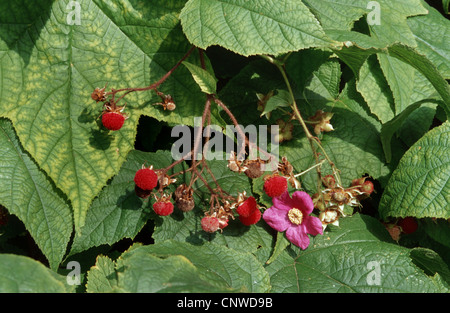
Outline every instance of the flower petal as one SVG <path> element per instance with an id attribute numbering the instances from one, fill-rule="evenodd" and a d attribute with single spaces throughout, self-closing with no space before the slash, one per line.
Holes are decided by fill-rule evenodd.
<path id="1" fill-rule="evenodd" d="M 287 213 L 285 210 L 272 206 L 272 207 L 264 211 L 263 216 L 263 218 L 269 226 L 278 231 L 281 232 L 285 231 L 291 224 L 291 223 L 288 218 Z"/>
<path id="2" fill-rule="evenodd" d="M 309 246 L 310 240 L 307 234 L 306 233 L 303 225 L 296 225 L 298 226 L 293 226 L 288 228 L 286 231 L 286 236 L 288 240 L 297 246 L 304 250 Z"/>
<path id="3" fill-rule="evenodd" d="M 292 196 L 293 207 L 295 207 L 301 210 L 304 215 L 308 215 L 313 211 L 314 207 L 313 201 L 312 200 L 310 196 L 306 192 L 302 191 L 295 191 Z"/>
<path id="4" fill-rule="evenodd" d="M 275 207 L 281 210 L 288 211 L 293 208 L 294 201 L 291 198 L 288 191 L 287 191 L 278 197 L 271 198 L 274 206 Z"/>
<path id="5" fill-rule="evenodd" d="M 323 234 L 323 230 L 322 223 L 319 218 L 312 216 L 309 216 L 305 217 L 302 224 L 305 228 L 304 228 L 306 232 L 314 236 L 318 235 L 319 234 Z"/>

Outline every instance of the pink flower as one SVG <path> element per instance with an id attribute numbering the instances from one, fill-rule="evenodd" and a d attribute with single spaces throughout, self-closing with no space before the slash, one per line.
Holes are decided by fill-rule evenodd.
<path id="1" fill-rule="evenodd" d="M 286 231 L 286 236 L 289 241 L 304 250 L 309 246 L 310 241 L 308 235 L 308 233 L 314 236 L 323 233 L 322 223 L 319 218 L 310 215 L 314 207 L 312 199 L 306 192 L 300 191 L 293 192 L 292 199 L 287 191 L 280 196 L 273 198 L 273 206 L 265 211 L 262 218 L 274 229 L 280 232 Z"/>

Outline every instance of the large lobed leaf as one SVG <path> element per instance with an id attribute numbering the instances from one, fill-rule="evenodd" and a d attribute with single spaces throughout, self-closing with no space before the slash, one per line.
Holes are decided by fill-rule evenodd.
<path id="1" fill-rule="evenodd" d="M 98 1 L 88 0 L 74 3 L 80 5 L 78 24 L 71 14 L 76 13 L 76 6 L 68 5 L 70 1 L 41 1 L 37 4 L 27 1 L 1 2 L 0 7 L 0 67 L 1 71 L 0 94 L 1 115 L 10 118 L 24 147 L 54 182 L 68 197 L 73 208 L 76 232 L 84 224 L 86 213 L 92 200 L 111 177 L 117 173 L 127 154 L 133 147 L 138 119 L 141 114 L 151 115 L 160 120 L 177 123 L 192 124 L 191 115 L 201 115 L 202 109 L 198 102 L 202 95 L 186 68 L 180 67 L 160 88 L 162 92 L 171 94 L 178 104 L 175 112 L 163 111 L 161 107 L 150 105 L 158 100 L 155 94 L 147 93 L 138 95 L 130 94 L 125 100 L 128 104 L 126 110 L 130 117 L 119 132 L 108 132 L 102 126 L 98 118 L 101 112 L 101 103 L 96 104 L 89 96 L 95 87 L 102 87 L 108 84 L 108 88 L 143 87 L 160 79 L 189 49 L 189 43 L 183 35 L 177 15 L 184 3 L 179 1 L 154 1 L 150 3 L 139 1 Z"/>

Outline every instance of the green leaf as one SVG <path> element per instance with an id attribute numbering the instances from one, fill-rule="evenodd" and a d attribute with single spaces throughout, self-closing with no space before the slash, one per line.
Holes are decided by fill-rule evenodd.
<path id="1" fill-rule="evenodd" d="M 427 132 L 430 128 L 436 115 L 437 107 L 439 105 L 444 108 L 445 103 L 438 103 L 442 100 L 433 86 L 427 79 L 426 77 L 416 70 L 415 69 L 414 80 L 414 88 L 410 95 L 410 101 L 411 105 L 419 101 L 423 103 L 421 107 L 411 113 L 406 119 L 398 131 L 398 137 L 409 147 L 411 146 Z"/>
<path id="2" fill-rule="evenodd" d="M 214 94 L 216 93 L 216 89 L 217 79 L 210 73 L 204 69 L 198 66 L 185 61 L 183 63 L 188 69 L 191 73 L 194 79 L 200 87 L 201 91 L 207 94 Z"/>
<path id="3" fill-rule="evenodd" d="M 450 168 L 450 142 L 449 144 L 450 123 L 447 122 L 442 125 L 433 129 L 413 145 L 404 155 L 400 161 L 397 168 L 392 175 L 380 201 L 379 212 L 384 219 L 389 216 L 398 217 L 414 216 L 419 218 L 426 217 L 450 218 L 450 182 L 449 178 Z"/>
<path id="4" fill-rule="evenodd" d="M 421 221 L 421 226 L 429 237 L 430 237 L 437 242 L 449 248 L 450 248 L 450 226 L 447 220 L 443 219 L 425 219 Z"/>
<path id="5" fill-rule="evenodd" d="M 152 236 L 156 244 L 171 239 L 181 242 L 187 242 L 194 245 L 200 245 L 206 242 L 211 242 L 220 245 L 224 245 L 237 251 L 244 252 L 255 252 L 262 247 L 271 247 L 273 238 L 269 228 L 262 220 L 255 225 L 247 226 L 243 225 L 237 218 L 229 221 L 229 225 L 222 232 L 218 232 L 211 234 L 204 232 L 201 226 L 200 222 L 207 208 L 206 204 L 203 209 L 200 210 L 198 205 L 193 211 L 182 214 L 178 211 L 173 213 L 171 217 L 166 218 L 162 218 L 162 221 L 156 224 L 154 232 Z"/>
<path id="6" fill-rule="evenodd" d="M 427 14 L 428 10 L 424 8 L 421 0 L 399 0 L 395 1 L 383 0 L 380 3 L 380 23 L 378 24 L 369 25 L 371 35 L 379 40 L 382 44 L 391 44 L 397 42 L 407 45 L 414 48 L 416 45 L 415 37 L 407 22 L 407 17 L 413 17 L 419 15 Z"/>
<path id="7" fill-rule="evenodd" d="M 328 103 L 325 107 L 311 108 L 309 114 L 313 115 L 317 108 L 334 114 L 330 121 L 335 130 L 324 134 L 321 142 L 323 147 L 340 172 L 341 179 L 344 186 L 348 186 L 352 180 L 366 174 L 375 179 L 380 179 L 388 175 L 390 171 L 385 162 L 380 139 L 380 123 L 365 111 L 365 105 L 364 101 L 356 90 L 354 81 L 350 81 L 345 87 L 335 102 Z M 286 156 L 298 173 L 303 171 L 315 164 L 308 141 L 305 136 L 298 134 L 291 141 L 284 143 L 280 146 L 280 156 Z M 317 176 L 315 171 L 310 171 L 301 177 L 303 188 L 312 193 L 316 192 Z M 322 175 L 332 174 L 330 167 L 325 163 L 322 167 Z"/>
<path id="8" fill-rule="evenodd" d="M 357 214 L 351 217 L 341 218 L 339 227 L 332 226 L 321 236 L 315 236 L 312 244 L 305 250 L 297 253 L 293 250 L 287 251 L 266 268 L 271 276 L 272 292 L 357 292 L 364 293 L 371 292 L 398 293 L 409 292 L 449 292 L 439 279 L 425 275 L 422 270 L 414 265 L 409 255 L 409 250 L 393 243 L 383 225 L 372 217 Z"/>
<path id="9" fill-rule="evenodd" d="M 402 42 L 411 46 L 415 46 L 414 36 L 408 26 L 407 21 L 407 17 L 421 14 L 426 14 L 427 10 L 422 6 L 420 0 L 400 0 L 396 1 L 384 0 L 375 1 L 378 6 L 369 6 L 369 2 L 365 0 L 346 0 L 324 1 L 304 0 L 306 4 L 318 18 L 326 32 L 330 30 L 351 30 L 357 20 L 364 17 L 369 25 L 371 35 L 384 44 L 391 44 L 395 42 Z M 376 18 L 374 19 L 375 23 L 372 22 L 372 17 L 379 17 L 379 24 Z"/>
<path id="10" fill-rule="evenodd" d="M 23 223 L 49 262 L 51 268 L 56 269 L 64 256 L 73 229 L 72 212 L 61 193 L 40 169 L 23 149 L 10 122 L 4 118 L 0 118 L 0 203 L 6 207 L 10 213 L 16 215 Z"/>
<path id="11" fill-rule="evenodd" d="M 184 256 L 198 268 L 203 279 L 217 286 L 225 286 L 235 289 L 240 289 L 247 292 L 267 292 L 270 290 L 269 277 L 263 267 L 251 253 L 247 252 L 239 252 L 221 245 L 210 243 L 206 243 L 200 246 L 187 243 L 170 240 L 142 248 L 151 253 L 161 257 L 167 257 L 175 254 Z"/>
<path id="12" fill-rule="evenodd" d="M 268 264 L 272 263 L 275 259 L 279 257 L 282 252 L 290 245 L 290 243 L 285 236 L 286 235 L 282 232 L 277 232 L 277 234 L 275 246 L 273 252 L 271 256 L 267 261 L 266 264 Z"/>
<path id="13" fill-rule="evenodd" d="M 87 274 L 86 292 L 91 293 L 96 293 L 109 292 L 117 287 L 117 275 L 115 271 L 115 263 L 108 257 L 101 255 L 97 257 L 95 265 L 91 267 Z"/>
<path id="14" fill-rule="evenodd" d="M 88 292 L 130 292 L 134 293 L 177 292 L 192 292 L 196 293 L 201 292 L 229 292 L 233 290 L 223 285 L 213 284 L 206 280 L 201 274 L 201 270 L 192 264 L 186 257 L 179 255 L 175 255 L 176 251 L 169 256 L 160 258 L 149 252 L 146 247 L 137 245 L 122 254 L 114 263 L 109 259 L 105 257 L 98 258 L 96 264 L 88 273 Z"/>
<path id="15" fill-rule="evenodd" d="M 342 75 L 339 62 L 336 58 L 332 58 L 320 66 L 317 70 L 313 72 L 303 92 L 305 99 L 311 104 L 315 106 L 322 106 L 337 99 L 339 95 L 339 91 L 341 76 Z"/>
<path id="16" fill-rule="evenodd" d="M 410 65 L 416 69 L 424 75 L 431 83 L 442 98 L 444 102 L 442 108 L 444 109 L 448 116 L 450 116 L 450 88 L 447 82 L 443 76 L 436 67 L 429 59 L 424 56 L 420 54 L 414 49 L 410 47 L 400 44 L 395 44 L 388 47 L 387 51 L 389 55 L 397 58 Z"/>
<path id="17" fill-rule="evenodd" d="M 410 96 L 414 87 L 415 82 L 414 78 L 416 71 L 413 67 L 393 57 L 383 54 L 377 54 L 378 60 L 381 68 L 392 93 L 394 105 L 394 110 L 395 114 L 398 114 L 404 110 L 410 103 Z"/>
<path id="18" fill-rule="evenodd" d="M 384 123 L 392 119 L 395 115 L 394 102 L 392 93 L 377 60 L 374 56 L 370 56 L 363 65 L 360 70 L 359 79 L 356 86 L 358 90 L 364 98 L 372 113 L 376 115 L 382 123 Z"/>
<path id="19" fill-rule="evenodd" d="M 372 100 L 386 91 L 379 90 L 383 84 L 387 88 L 385 83 L 382 83 L 384 79 L 380 74 L 375 66 L 372 74 L 366 63 L 362 64 L 361 61 L 366 59 L 366 57 L 372 53 L 383 53 L 396 58 L 413 67 L 428 79 L 443 100 L 442 107 L 448 116 L 450 116 L 450 88 L 444 77 L 430 60 L 415 49 L 399 43 L 395 43 L 384 48 L 380 48 L 379 43 L 375 46 L 370 47 L 369 41 L 363 40 L 362 44 L 346 40 L 341 46 L 335 49 L 338 55 L 344 55 L 344 61 L 349 63 L 353 71 L 357 70 L 358 65 L 362 67 L 360 69 L 363 73 L 368 75 L 369 80 L 367 84 L 363 84 L 363 93 Z M 384 120 L 388 120 L 392 116 L 392 112 L 388 112 L 389 110 L 385 100 L 381 110 L 376 108 L 376 103 L 372 101 L 372 110 L 378 111 Z M 345 34 L 340 32 L 340 39 L 349 38 L 350 33 Z M 347 58 L 352 54 L 360 55 L 356 58 Z M 370 86 L 377 88 L 375 91 L 371 91 Z M 389 102 L 391 106 L 390 110 L 393 111 L 393 103 Z M 354 38 L 359 39 L 364 38 L 362 35 Z M 378 77 L 378 83 L 374 78 Z M 361 84 L 358 88 L 361 89 Z"/>
<path id="20" fill-rule="evenodd" d="M 357 80 L 359 80 L 359 76 L 360 70 L 368 57 L 376 52 L 384 46 L 375 38 L 355 31 L 347 31 L 331 29 L 326 31 L 327 35 L 335 40 L 343 43 L 342 48 L 333 50 L 339 58 L 349 66 Z"/>
<path id="21" fill-rule="evenodd" d="M 12 3 L 2 2 L 0 6 L 0 20 L 7 25 L 0 34 L 0 66 L 3 70 L 0 91 L 1 115 L 11 119 L 24 148 L 67 196 L 73 207 L 75 228 L 78 232 L 85 221 L 86 213 L 93 199 L 111 177 L 117 174 L 129 151 L 133 149 L 137 124 L 141 113 L 171 123 L 192 124 L 192 116 L 201 116 L 202 107 L 198 105 L 198 98 L 204 97 L 187 69 L 180 66 L 158 90 L 172 96 L 178 105 L 176 110 L 170 112 L 152 104 L 160 101 L 155 93 L 145 92 L 128 94 L 123 101 L 127 103 L 125 111 L 129 117 L 122 129 L 116 132 L 106 132 L 98 118 L 102 110 L 102 104 L 92 100 L 90 94 L 97 87 L 118 88 L 147 86 L 159 80 L 184 56 L 191 46 L 183 34 L 178 17 L 184 2 L 155 0 L 151 3 L 134 0 L 124 2 L 118 0 L 96 1 L 90 0 L 79 2 L 80 24 L 68 23 L 69 14 L 76 12 L 64 1 L 47 1 L 36 4 L 23 0 Z M 212 114 L 213 122 L 217 115 Z"/>
<path id="22" fill-rule="evenodd" d="M 138 197 L 135 192 L 134 176 L 137 170 L 141 168 L 144 163 L 147 166 L 153 165 L 154 169 L 160 169 L 168 166 L 173 162 L 170 152 L 166 151 L 159 151 L 155 153 L 148 153 L 134 150 L 129 153 L 126 161 L 122 166 L 118 174 L 113 179 L 109 185 L 105 187 L 99 195 L 93 202 L 86 216 L 86 223 L 81 229 L 79 235 L 75 237 L 71 250 L 71 254 L 75 254 L 93 247 L 107 244 L 111 245 L 122 239 L 127 238 L 133 239 L 141 230 L 145 224 L 152 215 L 151 203 L 154 199 L 143 200 Z M 176 166 L 167 172 L 169 175 L 181 170 L 180 166 Z M 175 187 L 171 186 L 166 189 L 166 192 L 173 192 Z"/>
<path id="23" fill-rule="evenodd" d="M 274 110 L 280 107 L 289 107 L 292 102 L 291 96 L 290 95 L 288 91 L 284 90 L 277 90 L 274 95 L 269 98 L 265 104 L 263 111 L 260 116 L 264 116 L 268 114 Z"/>
<path id="24" fill-rule="evenodd" d="M 261 111 L 258 111 L 258 98 L 257 94 L 267 95 L 275 90 L 285 90 L 286 86 L 280 73 L 275 66 L 269 66 L 266 60 L 258 59 L 251 62 L 229 81 L 225 87 L 220 91 L 219 96 L 222 101 L 226 103 L 229 108 L 235 115 L 239 117 L 239 122 L 243 125 L 259 125 L 268 123 L 266 119 L 260 119 Z M 296 68 L 292 66 L 291 68 Z"/>
<path id="25" fill-rule="evenodd" d="M 404 111 L 399 114 L 394 118 L 388 122 L 384 123 L 381 130 L 381 139 L 387 163 L 391 161 L 392 156 L 391 147 L 391 139 L 394 134 L 398 131 L 404 122 L 410 115 L 413 112 L 417 109 L 424 103 L 431 101 L 429 100 L 422 100 L 408 106 Z"/>
<path id="26" fill-rule="evenodd" d="M 67 284 L 65 276 L 59 275 L 47 268 L 42 263 L 27 257 L 18 255 L 6 254 L 0 254 L 0 293 L 62 293 L 73 292 L 73 288 Z"/>
<path id="27" fill-rule="evenodd" d="M 302 114 L 305 119 L 315 114 L 318 109 L 334 113 L 331 123 L 336 131 L 323 134 L 322 143 L 329 156 L 341 171 L 341 177 L 345 185 L 350 184 L 353 179 L 367 174 L 377 179 L 387 176 L 391 170 L 386 166 L 380 139 L 381 123 L 366 111 L 367 104 L 355 88 L 355 80 L 350 81 L 341 93 L 334 99 L 341 82 L 341 73 L 335 59 L 329 59 L 330 53 L 317 50 L 306 50 L 292 54 L 288 61 L 289 74 L 296 89 L 301 90 L 295 99 Z M 221 97 L 232 106 L 232 111 L 249 123 L 264 123 L 266 120 L 251 121 L 251 117 L 258 114 L 255 93 L 265 94 L 271 90 L 267 83 L 271 83 L 272 87 L 283 88 L 283 79 L 277 75 L 276 68 L 258 60 L 243 69 L 241 73 L 231 80 L 221 93 Z M 294 127 L 294 135 L 292 140 L 280 143 L 280 156 L 286 156 L 298 173 L 315 164 L 308 141 L 299 127 Z M 311 171 L 302 177 L 302 187 L 314 194 L 317 181 L 315 171 Z M 310 96 L 308 104 L 301 98 L 304 88 L 308 88 L 305 94 Z M 329 167 L 323 165 L 323 173 L 330 171 Z M 258 191 L 262 192 L 262 185 L 257 185 Z M 274 124 L 274 116 L 267 122 Z M 263 194 L 261 200 L 271 200 L 265 199 Z"/>
<path id="28" fill-rule="evenodd" d="M 450 284 L 450 271 L 448 266 L 446 263 L 435 251 L 425 248 L 418 247 L 411 250 L 410 255 L 416 265 L 424 269 L 425 273 L 429 275 L 433 275 L 437 272 L 447 284 Z"/>
<path id="29" fill-rule="evenodd" d="M 251 194 L 251 186 L 248 178 L 246 175 L 237 173 L 232 171 L 227 167 L 228 162 L 224 156 L 224 160 L 214 159 L 206 162 L 215 178 L 215 179 L 207 174 L 203 175 L 207 183 L 214 188 L 216 183 L 226 192 L 235 197 L 237 197 L 239 193 L 246 192 L 249 197 Z M 201 179 L 197 179 L 193 186 L 195 191 L 194 196 L 196 203 L 200 204 L 200 201 L 205 201 L 207 196 L 208 198 L 209 190 Z M 190 181 L 190 176 L 189 173 L 186 177 L 186 181 Z"/>
<path id="30" fill-rule="evenodd" d="M 407 22 L 414 35 L 417 45 L 417 50 L 419 53 L 424 55 L 433 63 L 446 79 L 450 79 L 450 66 L 449 62 L 450 56 L 450 50 L 448 43 L 450 40 L 450 21 L 435 9 L 422 0 L 421 3 L 429 12 L 427 15 L 417 16 L 408 19 Z M 448 9 L 449 1 L 447 1 L 447 11 Z"/>
<path id="31" fill-rule="evenodd" d="M 225 0 L 189 0 L 181 12 L 180 17 L 183 30 L 190 42 L 196 46 L 205 49 L 210 46 L 219 45 L 239 54 L 246 56 L 258 54 L 271 54 L 275 55 L 312 47 L 326 46 L 328 40 L 318 22 L 308 9 L 301 1 L 289 0 L 275 1 L 271 0 L 257 1 Z"/>

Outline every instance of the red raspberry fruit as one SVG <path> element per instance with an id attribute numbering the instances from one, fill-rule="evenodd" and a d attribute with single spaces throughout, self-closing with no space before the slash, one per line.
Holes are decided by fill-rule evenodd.
<path id="1" fill-rule="evenodd" d="M 401 227 L 403 233 L 408 234 L 414 233 L 417 229 L 418 228 L 418 224 L 415 218 L 411 217 L 407 217 L 402 219 L 396 224 Z"/>
<path id="2" fill-rule="evenodd" d="M 201 222 L 201 226 L 204 231 L 209 233 L 213 233 L 218 230 L 220 226 L 218 218 L 211 216 L 206 216 L 202 218 Z"/>
<path id="3" fill-rule="evenodd" d="M 174 205 L 169 201 L 158 201 L 153 204 L 153 208 L 156 214 L 160 215 L 161 216 L 166 216 L 172 214 L 172 213 L 174 209 Z"/>
<path id="4" fill-rule="evenodd" d="M 107 112 L 102 115 L 102 123 L 104 127 L 110 130 L 116 131 L 120 129 L 123 125 L 125 120 L 125 116 L 120 113 L 114 112 Z"/>
<path id="5" fill-rule="evenodd" d="M 144 190 L 151 190 L 157 186 L 158 181 L 158 177 L 154 170 L 150 168 L 142 168 L 136 172 L 134 179 L 135 184 L 141 189 Z"/>
<path id="6" fill-rule="evenodd" d="M 253 211 L 249 216 L 245 217 L 241 215 L 239 217 L 240 221 L 246 226 L 251 226 L 249 225 L 255 224 L 259 221 L 261 217 L 261 213 L 259 209 L 257 209 Z"/>
<path id="7" fill-rule="evenodd" d="M 257 211 L 257 206 L 256 201 L 254 197 L 251 196 L 248 198 L 240 205 L 239 206 L 236 211 L 240 216 L 245 217 L 249 217 L 256 209 Z"/>
<path id="8" fill-rule="evenodd" d="M 287 180 L 285 177 L 279 176 L 275 176 L 266 180 L 263 187 L 266 194 L 271 198 L 280 196 L 281 195 L 286 191 L 287 191 Z"/>

